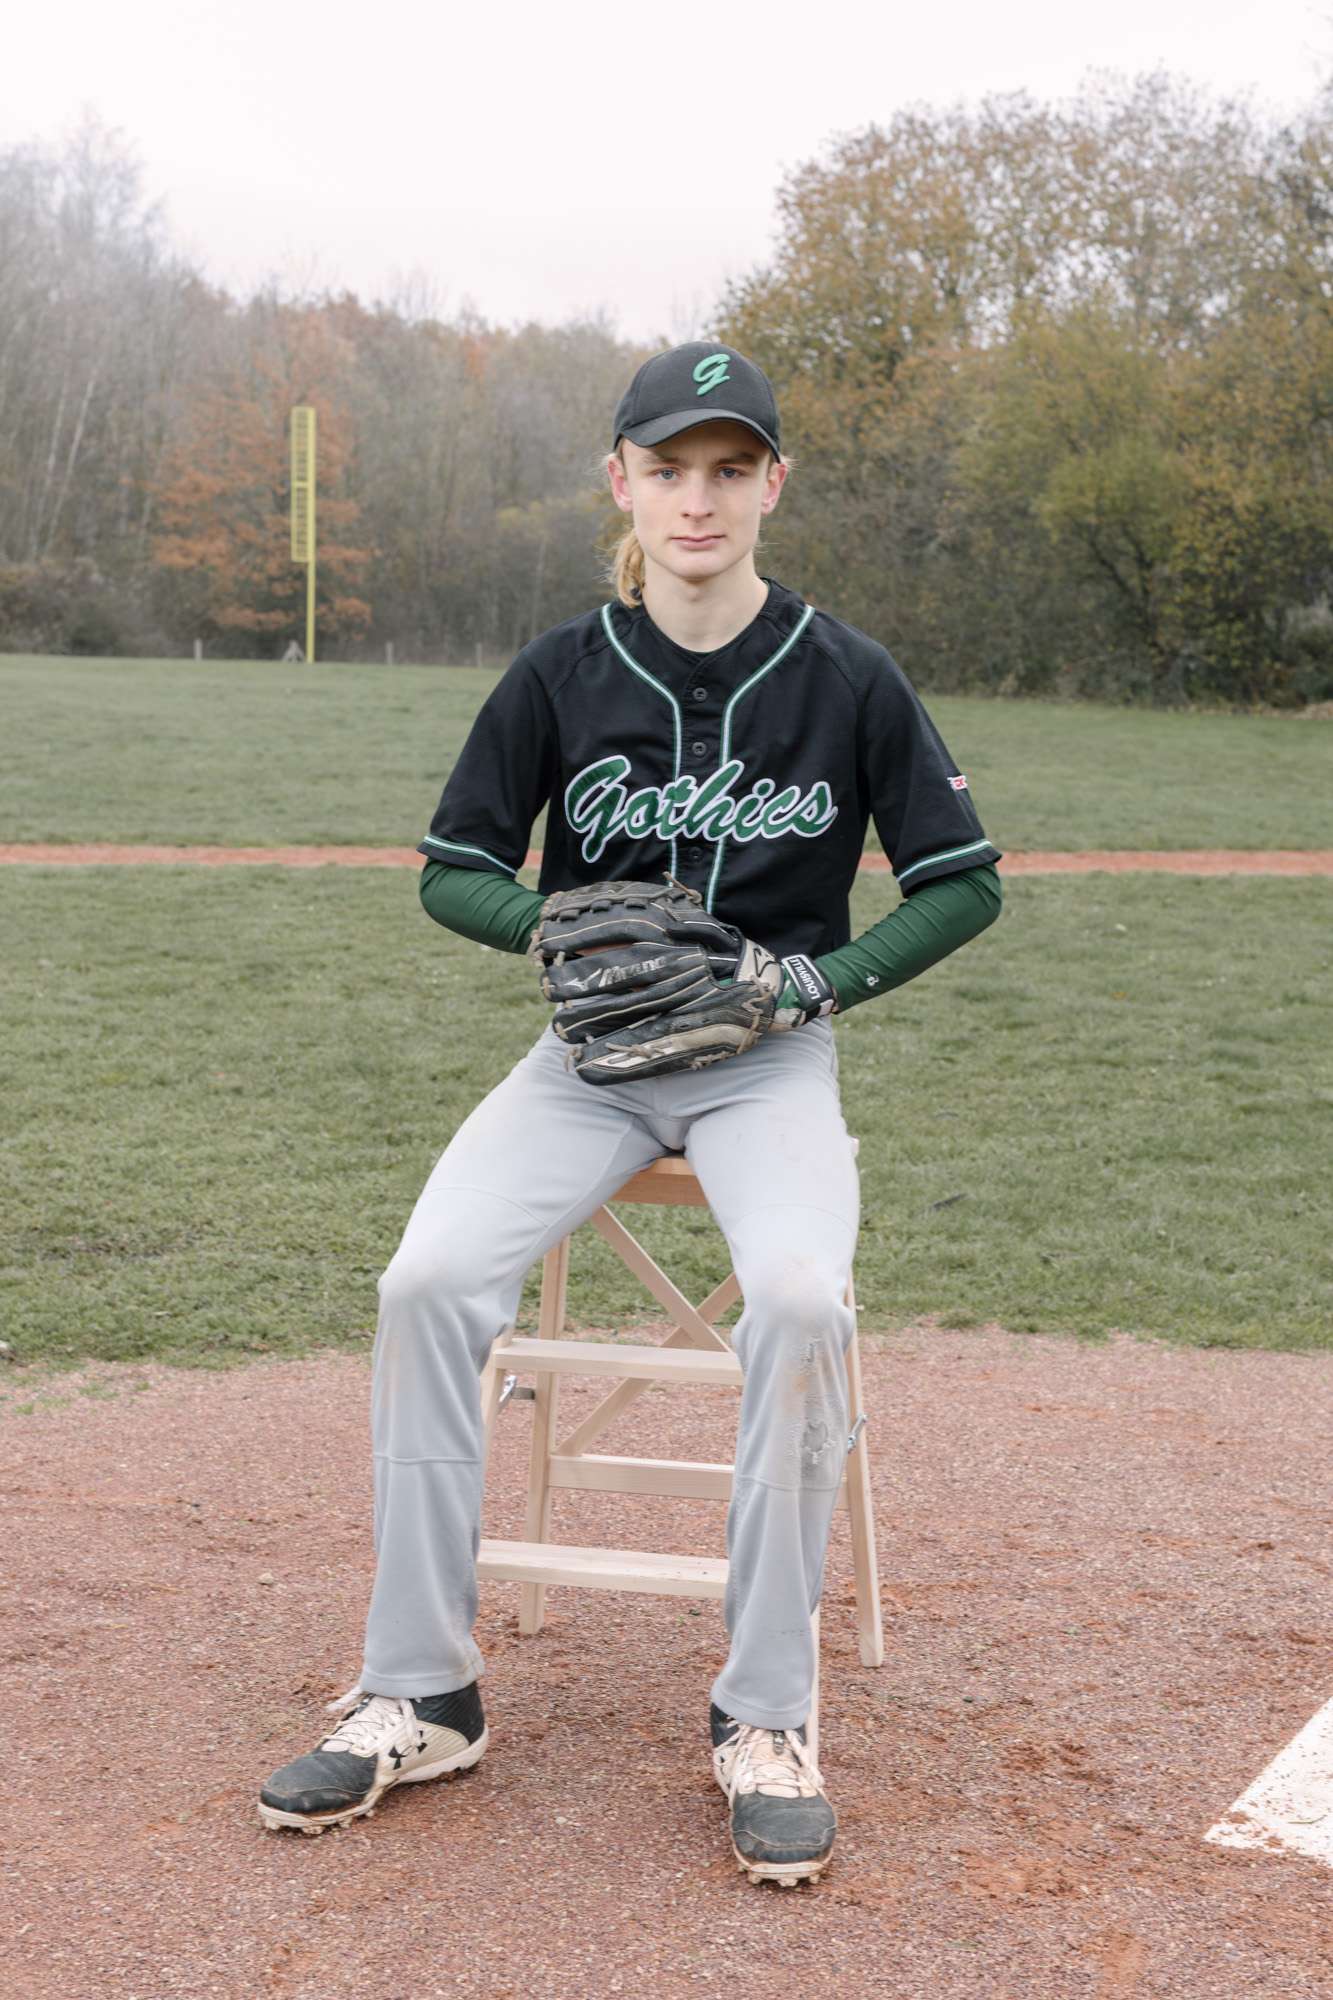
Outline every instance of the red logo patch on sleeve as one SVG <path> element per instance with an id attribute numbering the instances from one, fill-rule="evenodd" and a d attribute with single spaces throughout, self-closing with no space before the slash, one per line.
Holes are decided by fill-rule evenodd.
<path id="1" fill-rule="evenodd" d="M 956 791 L 962 791 L 968 789 L 968 782 L 965 775 L 960 774 L 949 778 L 950 787 Z"/>

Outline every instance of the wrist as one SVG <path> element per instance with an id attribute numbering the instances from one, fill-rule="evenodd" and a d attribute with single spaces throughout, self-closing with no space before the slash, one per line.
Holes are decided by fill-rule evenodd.
<path id="1" fill-rule="evenodd" d="M 791 954 L 780 961 L 786 980 L 779 1004 L 784 1010 L 791 1009 L 797 1013 L 800 1024 L 833 1014 L 837 1006 L 837 994 L 831 982 L 812 958 L 804 954 Z"/>

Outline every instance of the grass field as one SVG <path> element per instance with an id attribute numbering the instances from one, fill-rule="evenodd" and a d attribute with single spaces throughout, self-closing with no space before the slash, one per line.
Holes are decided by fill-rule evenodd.
<path id="1" fill-rule="evenodd" d="M 62 660 L 0 657 L 0 840 L 199 842 L 270 845 L 341 842 L 416 845 L 470 722 L 496 674 L 474 669 Z M 1291 719 L 1149 713 L 1103 707 L 941 698 L 929 704 L 956 758 L 968 774 L 987 832 L 1005 848 L 1314 847 L 1333 845 L 1328 805 L 1333 725 Z"/>
<path id="2" fill-rule="evenodd" d="M 3 1326 L 16 1360 L 166 1356 L 210 1362 L 363 1338 L 373 1323 L 375 1283 L 431 1163 L 462 1116 L 538 1033 L 546 1013 L 526 965 L 446 935 L 421 914 L 410 873 L 46 869 L 0 869 L 5 1020 Z M 1330 1344 L 1331 1271 L 1326 1182 L 1333 1103 L 1330 892 L 1327 882 L 1090 878 L 1012 882 L 1001 923 L 918 983 L 851 1013 L 839 1028 L 845 1106 L 862 1143 L 865 1217 L 857 1274 L 867 1328 L 934 1313 L 942 1322 L 1094 1336 L 1116 1329 L 1217 1346 Z M 612 1325 L 643 1316 L 639 1295 L 600 1244 L 579 1242 L 571 1307 L 584 1324 Z M 716 1271 L 718 1243 L 706 1215 L 645 1212 L 644 1235 L 701 1291 Z M 872 921 L 893 893 L 882 878 L 858 884 L 853 923 Z M 182 838 L 223 829 L 207 817 L 216 786 L 173 823 Z M 474 993 L 496 1026 L 486 1041 L 460 1025 Z M 238 769 L 232 808 L 249 796 Z"/>

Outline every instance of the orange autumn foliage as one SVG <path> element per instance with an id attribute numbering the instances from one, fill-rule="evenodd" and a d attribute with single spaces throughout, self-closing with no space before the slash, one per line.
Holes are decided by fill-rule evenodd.
<path id="1" fill-rule="evenodd" d="M 205 634 L 299 635 L 304 631 L 305 570 L 291 561 L 290 545 L 289 422 L 292 406 L 308 402 L 317 410 L 318 530 L 317 619 L 325 642 L 358 637 L 370 623 L 371 607 L 360 594 L 374 552 L 355 537 L 361 507 L 346 491 L 353 439 L 345 387 L 351 360 L 325 315 L 294 308 L 264 308 L 263 321 L 192 402 L 163 466 L 156 492 L 157 533 L 151 555 L 158 572 L 173 576 L 179 606 Z"/>

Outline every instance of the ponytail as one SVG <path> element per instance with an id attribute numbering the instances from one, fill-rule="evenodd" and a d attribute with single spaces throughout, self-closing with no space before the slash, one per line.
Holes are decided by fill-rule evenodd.
<path id="1" fill-rule="evenodd" d="M 629 609 L 636 609 L 641 605 L 645 575 L 645 556 L 634 529 L 630 528 L 622 534 L 615 545 L 608 568 L 608 579 L 613 586 L 619 601 Z"/>

